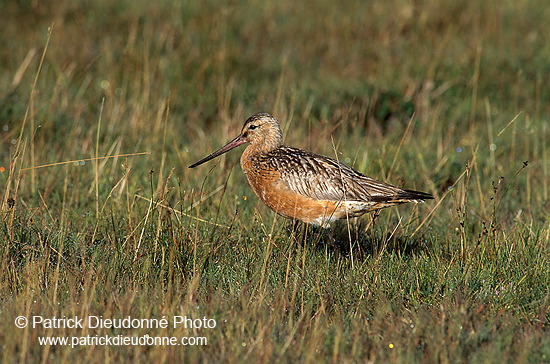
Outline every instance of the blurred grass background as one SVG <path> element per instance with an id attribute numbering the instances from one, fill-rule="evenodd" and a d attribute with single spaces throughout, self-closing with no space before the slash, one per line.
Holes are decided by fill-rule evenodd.
<path id="1" fill-rule="evenodd" d="M 0 255 L 0 332 L 3 362 L 187 361 L 480 362 L 549 362 L 549 254 L 550 82 L 549 9 L 543 0 L 495 1 L 321 1 L 311 2 L 271 1 L 48 1 L 0 1 L 0 96 L 2 221 Z M 309 239 L 304 245 L 292 225 L 263 206 L 248 187 L 235 151 L 194 171 L 186 167 L 235 137 L 247 116 L 260 111 L 272 112 L 281 121 L 287 144 L 338 158 L 364 173 L 393 184 L 433 193 L 437 200 L 419 206 L 385 210 L 375 222 L 364 216 L 340 250 Z M 182 315 L 215 318 L 218 326 L 212 330 L 16 329 L 13 320 L 19 315 L 159 318 Z M 37 336 L 121 335 L 206 336 L 208 347 L 39 346 Z"/>

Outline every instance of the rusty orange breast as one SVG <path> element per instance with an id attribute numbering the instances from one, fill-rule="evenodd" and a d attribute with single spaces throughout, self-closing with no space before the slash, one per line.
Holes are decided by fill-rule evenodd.
<path id="1" fill-rule="evenodd" d="M 244 152 L 241 160 L 241 165 L 251 187 L 259 198 L 271 209 L 282 216 L 299 220 L 317 225 L 322 225 L 326 222 L 334 219 L 341 218 L 339 211 L 339 204 L 333 201 L 317 200 L 299 194 L 292 191 L 281 177 L 280 172 L 273 168 L 267 163 L 263 163 L 259 158 L 250 157 Z"/>

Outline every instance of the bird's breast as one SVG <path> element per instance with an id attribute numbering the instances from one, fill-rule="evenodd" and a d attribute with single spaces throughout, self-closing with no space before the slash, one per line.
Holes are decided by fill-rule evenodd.
<path id="1" fill-rule="evenodd" d="M 277 165 L 261 158 L 241 158 L 241 165 L 244 172 L 251 187 L 264 204 L 277 213 L 285 217 L 296 219 L 317 225 L 321 225 L 337 218 L 341 218 L 338 213 L 340 203 L 333 201 L 320 200 L 314 199 L 291 190 L 288 183 L 274 165 Z"/>

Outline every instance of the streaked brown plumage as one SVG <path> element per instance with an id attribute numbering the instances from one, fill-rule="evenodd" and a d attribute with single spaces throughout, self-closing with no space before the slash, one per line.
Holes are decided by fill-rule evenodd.
<path id="1" fill-rule="evenodd" d="M 193 168 L 218 156 L 244 143 L 251 143 L 243 152 L 240 163 L 250 185 L 259 198 L 270 208 L 280 215 L 320 226 L 327 226 L 331 221 L 359 216 L 372 211 L 398 204 L 412 202 L 417 203 L 434 198 L 428 193 L 402 189 L 368 177 L 331 158 L 282 145 L 282 133 L 277 119 L 266 113 L 258 113 L 246 120 L 240 135 L 220 149 L 189 167 Z"/>

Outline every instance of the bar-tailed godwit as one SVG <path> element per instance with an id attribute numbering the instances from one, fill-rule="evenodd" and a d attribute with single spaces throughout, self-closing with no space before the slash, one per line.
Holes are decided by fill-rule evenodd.
<path id="1" fill-rule="evenodd" d="M 194 168 L 242 144 L 249 143 L 241 156 L 240 163 L 250 185 L 258 197 L 271 209 L 282 216 L 325 227 L 333 220 L 355 217 L 386 207 L 410 202 L 419 203 L 433 198 L 430 194 L 401 188 L 367 177 L 335 159 L 283 145 L 282 134 L 277 118 L 265 113 L 259 113 L 247 118 L 240 135 L 218 150 L 190 166 Z"/>

